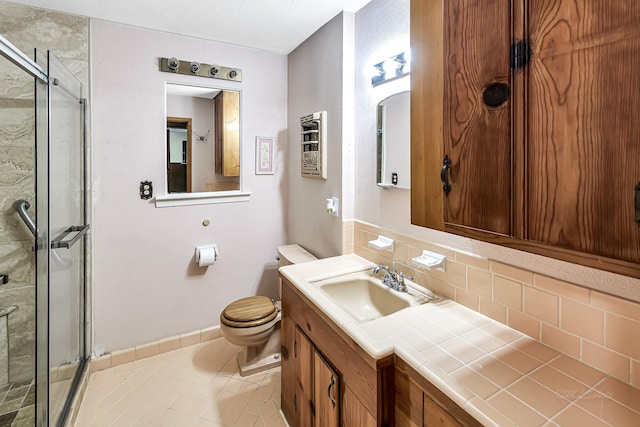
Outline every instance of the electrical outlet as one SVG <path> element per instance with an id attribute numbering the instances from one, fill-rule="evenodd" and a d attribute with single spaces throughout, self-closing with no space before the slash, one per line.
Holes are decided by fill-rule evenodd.
<path id="1" fill-rule="evenodd" d="M 150 181 L 141 181 L 140 184 L 139 191 L 140 197 L 142 200 L 146 200 L 152 198 L 153 196 L 153 189 L 152 182 Z"/>

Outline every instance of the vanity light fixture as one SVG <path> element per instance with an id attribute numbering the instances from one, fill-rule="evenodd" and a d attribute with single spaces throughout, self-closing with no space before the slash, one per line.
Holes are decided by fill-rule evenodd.
<path id="1" fill-rule="evenodd" d="M 372 86 L 374 86 L 403 77 L 409 74 L 410 70 L 410 60 L 409 56 L 406 52 L 402 52 L 381 62 L 373 65 L 373 75 L 371 80 Z"/>
<path id="2" fill-rule="evenodd" d="M 166 60 L 168 68 L 173 71 L 177 71 L 180 65 L 180 61 L 176 58 L 174 57 L 172 57 Z"/>
<path id="3" fill-rule="evenodd" d="M 210 78 L 241 82 L 242 80 L 242 70 L 238 68 L 220 66 L 218 65 L 212 65 L 195 61 L 180 60 L 175 57 L 168 58 L 160 58 L 160 71 L 178 74 L 182 74 Z"/>
<path id="4" fill-rule="evenodd" d="M 199 63 L 197 62 L 191 62 L 190 65 L 190 71 L 194 74 L 198 74 L 198 71 L 199 73 L 201 67 Z"/>

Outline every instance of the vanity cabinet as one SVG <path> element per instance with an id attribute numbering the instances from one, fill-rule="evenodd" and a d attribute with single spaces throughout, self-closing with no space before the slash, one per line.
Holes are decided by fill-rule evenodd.
<path id="1" fill-rule="evenodd" d="M 281 375 L 282 379 L 281 396 L 282 411 L 291 427 L 357 426 L 361 427 L 394 426 L 393 356 L 377 360 L 370 357 L 347 335 L 286 279 L 282 276 L 282 318 L 281 325 L 282 347 Z"/>
<path id="2" fill-rule="evenodd" d="M 239 176 L 240 172 L 240 160 L 239 115 L 239 102 L 240 94 L 236 91 L 227 91 L 221 90 L 214 99 L 215 156 L 215 172 L 220 175 L 231 177 Z"/>
<path id="3" fill-rule="evenodd" d="M 396 410 L 395 418 L 397 427 L 454 427 L 469 426 L 478 427 L 482 425 L 448 397 L 420 375 L 400 358 L 396 356 L 395 369 Z"/>
<path id="4" fill-rule="evenodd" d="M 412 180 L 412 223 L 640 278 L 640 117 L 640 74 L 629 71 L 640 68 L 640 10 L 629 0 L 616 2 L 516 1 L 411 0 L 412 86 L 411 90 Z"/>

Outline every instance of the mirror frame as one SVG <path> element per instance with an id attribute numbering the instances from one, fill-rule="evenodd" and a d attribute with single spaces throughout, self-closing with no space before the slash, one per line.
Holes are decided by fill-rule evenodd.
<path id="1" fill-rule="evenodd" d="M 376 185 L 384 189 L 392 188 L 410 190 L 410 179 L 408 186 L 397 186 L 391 183 L 385 183 L 383 175 L 384 173 L 384 156 L 387 147 L 384 146 L 383 130 L 383 118 L 384 102 L 395 96 L 403 94 L 410 95 L 410 90 L 403 90 L 391 94 L 378 102 L 376 106 Z M 406 155 L 410 163 L 410 139 L 407 143 L 407 151 Z M 409 125 L 408 129 L 410 132 L 410 107 L 409 110 Z M 406 172 L 410 174 L 410 169 Z"/>
<path id="2" fill-rule="evenodd" d="M 239 113 L 241 118 L 239 131 L 240 137 L 240 146 L 239 148 L 241 161 L 240 163 L 239 190 L 233 190 L 209 192 L 183 193 L 168 193 L 168 179 L 166 171 L 167 157 L 166 142 L 164 138 L 162 146 L 164 154 L 162 167 L 164 180 L 162 188 L 163 194 L 156 196 L 154 199 L 156 207 L 167 207 L 222 203 L 243 202 L 249 201 L 252 192 L 244 191 L 243 174 L 247 167 L 244 163 L 243 134 L 244 118 L 243 107 L 243 93 L 242 89 L 216 81 L 215 86 L 199 84 L 181 81 L 165 81 L 163 86 L 164 94 L 164 107 L 162 121 L 162 129 L 166 129 L 167 109 L 167 86 L 171 85 L 197 87 L 204 88 L 235 91 L 239 93 L 240 101 Z"/>

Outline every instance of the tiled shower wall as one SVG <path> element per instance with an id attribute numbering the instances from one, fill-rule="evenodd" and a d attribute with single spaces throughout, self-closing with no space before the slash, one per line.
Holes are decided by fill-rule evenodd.
<path id="1" fill-rule="evenodd" d="M 390 265 L 394 260 L 398 270 L 414 277 L 417 283 L 442 295 L 524 333 L 574 358 L 582 361 L 624 382 L 640 389 L 640 304 L 583 287 L 484 258 L 436 245 L 385 229 L 357 221 L 344 221 L 343 253 L 354 253 L 371 261 Z M 411 258 L 420 255 L 424 249 L 446 255 L 446 271 L 419 269 L 410 262 Z M 394 252 L 376 250 L 368 247 L 368 242 L 376 239 L 379 234 L 395 239 Z"/>
<path id="2" fill-rule="evenodd" d="M 34 189 L 34 146 L 35 142 L 34 125 L 35 116 L 33 99 L 34 81 L 4 58 L 0 59 L 0 272 L 11 272 L 9 284 L 0 288 L 0 310 L 12 305 L 18 308 L 8 316 L 9 382 L 15 383 L 33 378 L 34 371 L 35 333 L 35 295 L 32 246 L 33 238 L 16 213 L 13 204 L 16 199 L 25 199 L 31 202 L 30 214 L 35 216 Z M 0 1 L 0 34 L 30 57 L 33 57 L 33 49 L 37 48 L 43 53 L 50 49 L 88 88 L 88 19 L 59 13 L 50 12 L 22 5 Z"/>

